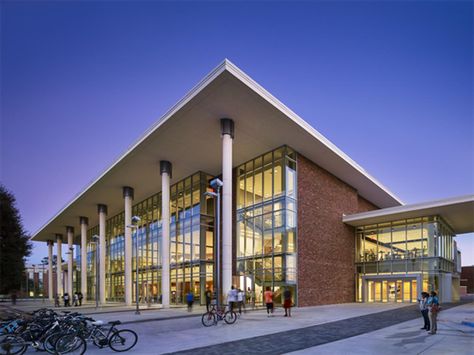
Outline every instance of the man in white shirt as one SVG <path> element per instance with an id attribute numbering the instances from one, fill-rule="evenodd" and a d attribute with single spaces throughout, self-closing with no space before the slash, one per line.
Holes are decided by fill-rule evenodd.
<path id="1" fill-rule="evenodd" d="M 231 287 L 231 290 L 228 291 L 227 298 L 227 303 L 228 301 L 230 311 L 233 311 L 234 304 L 238 301 L 237 296 L 238 298 L 238 294 L 237 290 L 233 284 Z"/>

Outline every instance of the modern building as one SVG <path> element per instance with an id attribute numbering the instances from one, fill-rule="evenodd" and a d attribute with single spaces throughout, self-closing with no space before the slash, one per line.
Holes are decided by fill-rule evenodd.
<path id="1" fill-rule="evenodd" d="M 33 240 L 48 242 L 50 258 L 55 244 L 61 258 L 61 243 L 67 243 L 69 248 L 68 270 L 73 270 L 75 256 L 76 272 L 69 272 L 63 288 L 62 276 L 57 280 L 59 294 L 79 284 L 82 293 L 92 300 L 98 292 L 100 302 L 124 302 L 130 305 L 136 298 L 135 285 L 138 276 L 139 299 L 162 303 L 164 307 L 183 303 L 185 295 L 190 289 L 202 303 L 206 289 L 214 290 L 218 276 L 225 294 L 232 284 L 248 291 L 251 303 L 262 304 L 262 292 L 269 286 L 278 297 L 284 287 L 290 288 L 296 304 L 302 306 L 359 301 L 376 302 L 413 302 L 422 289 L 437 289 L 447 301 L 455 298 L 458 281 L 458 263 L 454 234 L 473 230 L 474 196 L 444 201 L 433 207 L 429 204 L 406 206 L 391 192 L 333 144 L 229 61 L 224 60 L 154 125 L 124 154 L 51 219 L 33 236 Z M 216 208 L 216 199 L 208 194 L 211 180 L 217 177 L 222 180 L 221 205 Z M 221 230 L 220 250 L 216 250 L 216 228 Z M 221 223 L 216 227 L 216 211 L 221 212 Z M 138 223 L 132 224 L 132 215 L 140 218 Z M 216 256 L 222 261 L 216 269 Z M 61 264 L 57 275 L 62 275 Z"/>

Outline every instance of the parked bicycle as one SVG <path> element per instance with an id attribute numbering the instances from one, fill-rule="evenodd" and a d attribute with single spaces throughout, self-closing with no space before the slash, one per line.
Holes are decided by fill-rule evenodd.
<path id="1" fill-rule="evenodd" d="M 31 313 L 15 314 L 14 318 L 0 322 L 0 355 L 22 355 L 29 346 L 41 351 L 46 351 L 51 354 L 74 354 L 81 355 L 86 352 L 88 341 L 100 348 L 109 347 L 114 351 L 121 352 L 129 350 L 135 346 L 138 340 L 138 336 L 134 331 L 127 329 L 117 329 L 117 325 L 122 323 L 118 321 L 110 322 L 106 325 L 101 321 L 96 321 L 92 318 L 77 313 L 65 312 L 61 314 L 49 309 L 41 309 Z"/>
<path id="2" fill-rule="evenodd" d="M 205 327 L 209 327 L 213 325 L 217 325 L 219 321 L 224 320 L 226 324 L 234 324 L 237 319 L 237 314 L 232 310 L 225 310 L 225 305 L 224 308 L 217 309 L 216 305 L 212 305 L 212 307 L 209 312 L 204 313 L 202 317 L 202 323 Z"/>
<path id="3" fill-rule="evenodd" d="M 80 345 L 81 341 L 77 340 L 78 337 L 82 339 L 87 343 L 91 342 L 99 348 L 110 347 L 113 351 L 120 352 L 128 351 L 135 346 L 138 340 L 138 336 L 133 330 L 127 329 L 117 329 L 116 326 L 122 323 L 119 321 L 111 321 L 106 325 L 101 321 L 96 321 L 91 318 L 86 318 L 87 321 L 91 321 L 90 325 L 83 325 L 76 328 L 71 332 L 64 334 L 57 339 L 55 347 L 56 353 L 60 354 L 64 354 Z"/>

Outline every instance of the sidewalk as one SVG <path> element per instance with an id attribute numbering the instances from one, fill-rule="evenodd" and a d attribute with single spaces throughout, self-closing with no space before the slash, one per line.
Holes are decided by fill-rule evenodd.
<path id="1" fill-rule="evenodd" d="M 436 335 L 428 335 L 426 331 L 420 329 L 422 322 L 421 318 L 405 322 L 376 331 L 357 336 L 291 353 L 293 355 L 319 354 L 323 355 L 344 354 L 372 354 L 381 353 L 389 355 L 410 354 L 441 354 L 472 355 L 474 351 L 474 329 L 462 323 L 467 319 L 471 319 L 474 315 L 474 302 L 440 312 L 438 320 L 438 330 Z"/>
<path id="2" fill-rule="evenodd" d="M 461 320 L 472 318 L 474 314 L 474 303 L 443 310 L 440 316 L 439 334 L 430 337 L 420 330 L 421 319 L 417 305 L 391 304 L 367 304 L 355 303 L 299 308 L 293 308 L 291 318 L 283 317 L 283 309 L 277 308 L 273 317 L 268 317 L 264 310 L 258 310 L 242 314 L 234 325 L 227 325 L 221 322 L 216 326 L 208 328 L 202 326 L 200 317 L 203 309 L 196 308 L 193 313 L 188 314 L 185 309 L 175 309 L 148 311 L 136 316 L 133 312 L 104 313 L 93 318 L 104 320 L 121 320 L 130 323 L 122 328 L 134 329 L 139 336 L 139 340 L 133 352 L 139 354 L 158 354 L 178 352 L 197 354 L 229 354 L 233 353 L 266 354 L 281 354 L 299 350 L 303 354 L 331 354 L 345 354 L 349 353 L 362 354 L 385 353 L 385 345 L 391 354 L 402 353 L 415 354 L 424 349 L 420 346 L 431 345 L 430 352 L 437 351 L 437 341 L 449 328 L 461 326 Z M 466 326 L 471 333 L 464 329 L 462 335 L 470 338 L 460 340 L 456 351 L 462 354 L 471 345 L 473 328 Z M 111 349 L 98 349 L 89 343 L 87 354 L 115 354 Z M 30 349 L 27 354 L 33 354 L 34 350 Z"/>

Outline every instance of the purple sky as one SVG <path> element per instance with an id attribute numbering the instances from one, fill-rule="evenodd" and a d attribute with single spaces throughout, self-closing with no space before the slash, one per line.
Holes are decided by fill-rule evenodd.
<path id="1" fill-rule="evenodd" d="M 474 193 L 473 52 L 473 2 L 273 2 L 243 3 L 221 2 L 43 2 L 1 2 L 1 182 L 15 194 L 26 228 L 33 233 L 113 161 L 172 105 L 224 58 L 228 58 L 318 130 L 408 204 Z M 474 234 L 458 237 L 465 265 L 474 264 Z M 30 261 L 36 263 L 47 253 L 44 243 L 37 243 Z"/>

